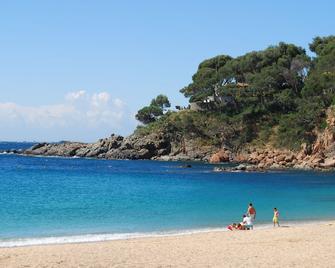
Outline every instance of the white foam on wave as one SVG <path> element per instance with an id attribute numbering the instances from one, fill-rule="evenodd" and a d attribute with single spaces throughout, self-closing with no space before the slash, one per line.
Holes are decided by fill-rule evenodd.
<path id="1" fill-rule="evenodd" d="M 31 246 L 37 245 L 56 244 L 78 243 L 95 242 L 109 241 L 116 240 L 123 240 L 136 238 L 155 237 L 177 236 L 182 235 L 188 235 L 198 233 L 203 233 L 215 231 L 227 231 L 227 228 L 213 228 L 209 229 L 202 229 L 192 230 L 174 231 L 162 232 L 126 233 L 88 234 L 82 235 L 64 236 L 42 237 L 28 238 L 8 239 L 0 240 L 0 248 Z"/>
<path id="2" fill-rule="evenodd" d="M 175 236 L 188 235 L 200 233 L 217 232 L 225 232 L 229 230 L 225 227 L 219 228 L 207 228 L 201 229 L 179 230 L 170 231 L 162 232 L 147 232 L 139 233 L 141 232 L 133 233 L 116 233 L 94 234 L 76 235 L 70 236 L 36 237 L 32 238 L 0 239 L 0 248 L 19 247 L 40 245 L 55 244 L 81 243 L 96 242 L 131 239 L 138 238 L 160 237 Z M 320 220 L 318 221 L 289 221 L 281 222 L 281 227 L 287 227 L 302 226 L 320 224 L 327 224 L 333 220 Z M 255 225 L 254 229 L 266 229 L 273 228 L 273 224 L 266 224 L 263 223 Z"/>

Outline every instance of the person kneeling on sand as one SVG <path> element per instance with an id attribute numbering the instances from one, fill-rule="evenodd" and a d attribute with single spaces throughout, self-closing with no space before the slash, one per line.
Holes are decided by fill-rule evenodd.
<path id="1" fill-rule="evenodd" d="M 244 229 L 248 230 L 253 229 L 253 224 L 251 219 L 252 218 L 246 215 L 243 215 L 243 219 L 242 224 L 244 228 Z"/>
<path id="2" fill-rule="evenodd" d="M 237 224 L 235 223 L 231 224 L 226 228 L 231 231 L 236 230 L 237 230 Z"/>
<path id="3" fill-rule="evenodd" d="M 244 228 L 242 224 L 240 223 L 239 223 L 236 228 L 238 230 L 244 230 Z"/>
<path id="4" fill-rule="evenodd" d="M 238 224 L 234 223 L 229 225 L 228 224 L 227 229 L 231 231 L 238 230 L 245 230 L 244 226 L 240 223 Z"/>

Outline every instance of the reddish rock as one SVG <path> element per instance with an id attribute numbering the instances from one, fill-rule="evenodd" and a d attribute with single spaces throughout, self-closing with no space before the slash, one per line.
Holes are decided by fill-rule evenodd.
<path id="1" fill-rule="evenodd" d="M 299 152 L 296 158 L 298 159 L 296 160 L 303 160 L 306 156 L 307 155 L 303 152 Z"/>
<path id="2" fill-rule="evenodd" d="M 258 162 L 262 161 L 265 157 L 265 156 L 261 154 L 259 155 L 254 159 L 257 161 Z"/>
<path id="3" fill-rule="evenodd" d="M 249 155 L 249 159 L 256 159 L 259 155 L 259 153 L 258 152 L 254 152 Z"/>
<path id="4" fill-rule="evenodd" d="M 278 154 L 275 158 L 276 163 L 277 162 L 280 162 L 285 160 L 285 155 L 281 154 Z"/>
<path id="5" fill-rule="evenodd" d="M 267 159 L 265 162 L 266 166 L 270 166 L 273 165 L 274 161 L 271 159 Z"/>
<path id="6" fill-rule="evenodd" d="M 248 161 L 248 157 L 244 154 L 239 154 L 234 157 L 234 161 L 239 162 L 246 162 Z"/>
<path id="7" fill-rule="evenodd" d="M 269 158 L 273 159 L 274 157 L 274 153 L 273 152 L 269 152 L 267 158 Z"/>
<path id="8" fill-rule="evenodd" d="M 295 158 L 293 154 L 290 154 L 285 156 L 285 161 L 288 162 L 292 162 Z"/>
<path id="9" fill-rule="evenodd" d="M 212 163 L 228 162 L 230 159 L 230 152 L 227 150 L 222 149 L 222 150 L 219 151 L 211 156 L 209 162 Z"/>
<path id="10" fill-rule="evenodd" d="M 304 157 L 306 158 L 302 159 L 306 162 L 310 161 L 311 160 L 311 156 L 308 155 Z"/>

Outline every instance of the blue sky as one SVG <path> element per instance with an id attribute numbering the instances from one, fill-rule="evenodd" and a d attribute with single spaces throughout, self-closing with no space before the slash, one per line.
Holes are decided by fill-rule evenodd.
<path id="1" fill-rule="evenodd" d="M 248 51 L 263 49 L 270 45 L 283 41 L 293 43 L 307 48 L 313 37 L 334 34 L 335 24 L 334 14 L 335 2 L 322 0 L 316 1 L 198 1 L 14 1 L 2 0 L 0 7 L 0 140 L 36 140 L 43 141 L 72 140 L 93 141 L 101 137 L 108 136 L 113 132 L 125 135 L 130 134 L 137 124 L 133 117 L 138 109 L 149 103 L 152 98 L 161 93 L 168 95 L 173 105 L 186 105 L 187 100 L 179 93 L 179 89 L 188 84 L 199 63 L 205 59 L 219 54 L 240 55 Z"/>

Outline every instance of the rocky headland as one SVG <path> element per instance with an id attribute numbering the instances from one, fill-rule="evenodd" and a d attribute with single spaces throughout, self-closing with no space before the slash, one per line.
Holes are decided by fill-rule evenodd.
<path id="1" fill-rule="evenodd" d="M 183 147 L 177 142 L 173 141 L 166 135 L 161 133 L 157 134 L 151 134 L 146 136 L 132 135 L 125 137 L 113 134 L 107 138 L 101 139 L 94 143 L 68 142 L 68 141 L 57 143 L 39 143 L 26 150 L 12 152 L 32 156 L 49 156 L 72 157 L 82 157 L 89 158 L 108 159 L 149 160 L 182 161 L 208 161 L 211 154 L 215 153 L 215 148 L 200 148 L 196 146 L 192 140 L 186 141 Z"/>
<path id="2" fill-rule="evenodd" d="M 196 140 L 183 140 L 183 142 L 174 140 L 165 133 L 161 133 L 146 135 L 139 135 L 133 134 L 128 137 L 124 137 L 113 134 L 107 138 L 101 139 L 94 143 L 69 142 L 51 143 L 39 143 L 26 150 L 16 150 L 11 152 L 14 153 L 32 156 L 46 156 L 79 157 L 105 159 L 153 160 L 176 161 L 204 161 L 212 163 L 235 163 L 234 167 L 216 167 L 215 171 L 256 171 L 282 169 L 327 170 L 335 168 L 335 118 L 333 109 L 328 109 L 327 114 L 327 126 L 323 131 L 318 133 L 316 140 L 311 147 L 303 144 L 300 151 L 293 151 L 285 149 L 279 149 L 269 145 L 261 147 L 247 146 L 241 151 L 235 152 L 228 147 L 220 148 L 212 146 L 199 146 Z"/>

